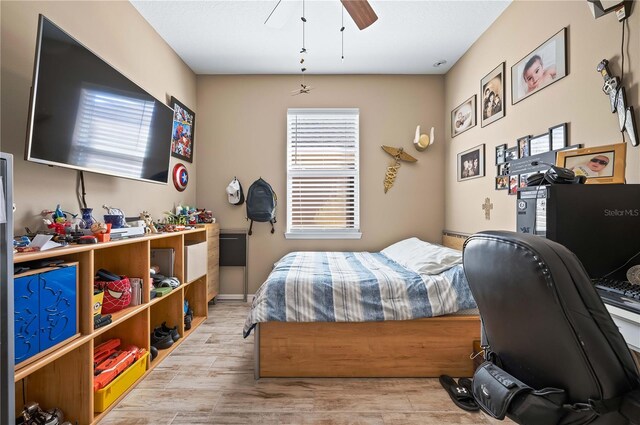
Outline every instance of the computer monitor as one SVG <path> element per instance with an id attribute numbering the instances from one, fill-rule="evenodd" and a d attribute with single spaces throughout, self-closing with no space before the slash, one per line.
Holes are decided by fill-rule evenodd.
<path id="1" fill-rule="evenodd" d="M 535 233 L 562 244 L 574 253 L 582 263 L 590 277 L 595 278 L 608 276 L 615 279 L 626 280 L 626 272 L 631 266 L 640 264 L 640 184 L 615 185 L 603 184 L 568 184 L 564 185 L 552 185 L 540 190 L 536 188 L 523 192 L 518 198 L 518 232 Z M 524 217 L 529 217 L 529 221 L 525 224 Z"/>

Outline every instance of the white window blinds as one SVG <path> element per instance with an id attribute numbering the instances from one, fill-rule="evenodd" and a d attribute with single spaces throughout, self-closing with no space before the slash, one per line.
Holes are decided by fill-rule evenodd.
<path id="1" fill-rule="evenodd" d="M 359 109 L 288 109 L 287 118 L 287 238 L 360 238 L 359 207 Z"/>

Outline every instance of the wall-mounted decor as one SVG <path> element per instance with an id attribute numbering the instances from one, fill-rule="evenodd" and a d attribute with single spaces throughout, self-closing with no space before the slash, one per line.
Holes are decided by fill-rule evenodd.
<path id="1" fill-rule="evenodd" d="M 195 113 L 188 108 L 183 104 L 173 97 L 171 97 L 171 107 L 174 111 L 173 118 L 173 125 L 171 147 L 171 155 L 189 162 L 193 162 L 195 122 Z"/>
<path id="2" fill-rule="evenodd" d="M 488 74 L 481 81 L 481 94 L 482 98 L 481 105 L 481 127 L 484 127 L 505 116 L 505 105 L 504 101 L 505 85 L 505 63 L 503 62 Z"/>
<path id="3" fill-rule="evenodd" d="M 462 181 L 484 176 L 485 174 L 485 157 L 484 159 L 485 144 L 480 145 L 472 148 L 458 154 L 457 157 L 457 165 L 458 181 Z"/>
<path id="4" fill-rule="evenodd" d="M 562 123 L 549 129 L 550 143 L 551 150 L 556 150 L 561 149 L 567 146 L 567 123 Z"/>
<path id="5" fill-rule="evenodd" d="M 551 151 L 550 150 L 550 144 L 549 133 L 545 133 L 535 136 L 531 136 L 529 140 L 529 155 L 535 155 Z"/>
<path id="6" fill-rule="evenodd" d="M 523 158 L 529 156 L 530 156 L 529 143 L 529 137 L 524 137 L 517 140 L 518 154 L 518 158 Z"/>
<path id="7" fill-rule="evenodd" d="M 453 138 L 476 125 L 476 95 L 474 95 L 454 109 L 451 113 L 451 134 Z"/>
<path id="8" fill-rule="evenodd" d="M 496 147 L 496 156 L 495 160 L 497 165 L 504 163 L 506 161 L 505 157 L 505 153 L 507 148 L 507 144 L 502 144 L 497 146 Z"/>
<path id="9" fill-rule="evenodd" d="M 499 176 L 505 176 L 509 174 L 509 163 L 505 162 L 506 163 L 499 164 L 497 167 L 497 172 Z"/>
<path id="10" fill-rule="evenodd" d="M 597 65 L 597 71 L 601 73 L 605 82 L 602 90 L 609 96 L 611 111 L 612 113 L 617 112 L 620 131 L 626 132 L 630 142 L 635 148 L 640 142 L 636 124 L 634 111 L 632 106 L 627 106 L 625 90 L 617 77 L 612 76 L 608 68 L 608 60 L 604 59 Z M 624 66 L 624 54 L 622 54 L 622 66 Z M 623 28 L 623 41 L 624 39 L 624 26 Z"/>
<path id="11" fill-rule="evenodd" d="M 383 145 L 382 148 L 384 151 L 393 157 L 395 161 L 392 165 L 388 166 L 386 171 L 385 176 L 383 183 L 385 194 L 392 187 L 394 183 L 399 169 L 401 165 L 400 161 L 412 162 L 416 162 L 417 159 L 405 152 L 403 148 L 396 148 L 388 146 Z"/>
<path id="12" fill-rule="evenodd" d="M 519 184 L 519 180 L 517 175 L 512 175 L 510 176 L 509 177 L 509 185 L 508 194 L 511 195 L 516 195 Z"/>
<path id="13" fill-rule="evenodd" d="M 508 189 L 509 183 L 509 177 L 507 176 L 497 176 L 495 179 L 495 189 L 498 190 L 504 190 Z"/>
<path id="14" fill-rule="evenodd" d="M 176 189 L 180 192 L 184 191 L 187 187 L 189 178 L 187 169 L 186 169 L 185 165 L 181 163 L 177 163 L 174 167 L 172 172 L 173 182 Z"/>
<path id="15" fill-rule="evenodd" d="M 514 160 L 518 158 L 518 148 L 519 147 L 516 146 L 508 148 L 505 151 L 505 161 L 508 162 Z"/>
<path id="16" fill-rule="evenodd" d="M 561 79 L 567 75 L 566 36 L 567 29 L 565 27 L 534 50 L 517 63 L 511 67 L 512 104 L 515 104 L 534 93 L 535 93 Z"/>
<path id="17" fill-rule="evenodd" d="M 599 183 L 610 184 L 621 184 L 625 182 L 625 173 L 626 143 L 616 144 L 558 152 L 557 156 L 556 165 L 572 170 L 577 175 L 583 175 L 587 177 L 587 184 Z"/>

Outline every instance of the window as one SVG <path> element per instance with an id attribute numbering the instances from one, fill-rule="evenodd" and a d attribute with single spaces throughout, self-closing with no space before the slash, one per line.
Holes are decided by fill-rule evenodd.
<path id="1" fill-rule="evenodd" d="M 289 109 L 287 116 L 287 238 L 310 239 L 356 239 L 361 237 L 359 217 L 359 109 Z"/>

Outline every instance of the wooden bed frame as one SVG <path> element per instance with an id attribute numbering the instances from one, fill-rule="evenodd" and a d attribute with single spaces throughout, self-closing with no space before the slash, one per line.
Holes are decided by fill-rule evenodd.
<path id="1" fill-rule="evenodd" d="M 255 378 L 274 377 L 437 377 L 443 374 L 458 377 L 473 375 L 473 362 L 470 357 L 473 350 L 473 340 L 480 340 L 480 319 L 478 315 L 451 315 L 415 320 L 350 323 L 342 322 L 268 322 L 258 323 L 254 331 L 255 363 Z M 446 232 L 443 236 L 443 244 L 458 250 L 467 236 Z"/>

